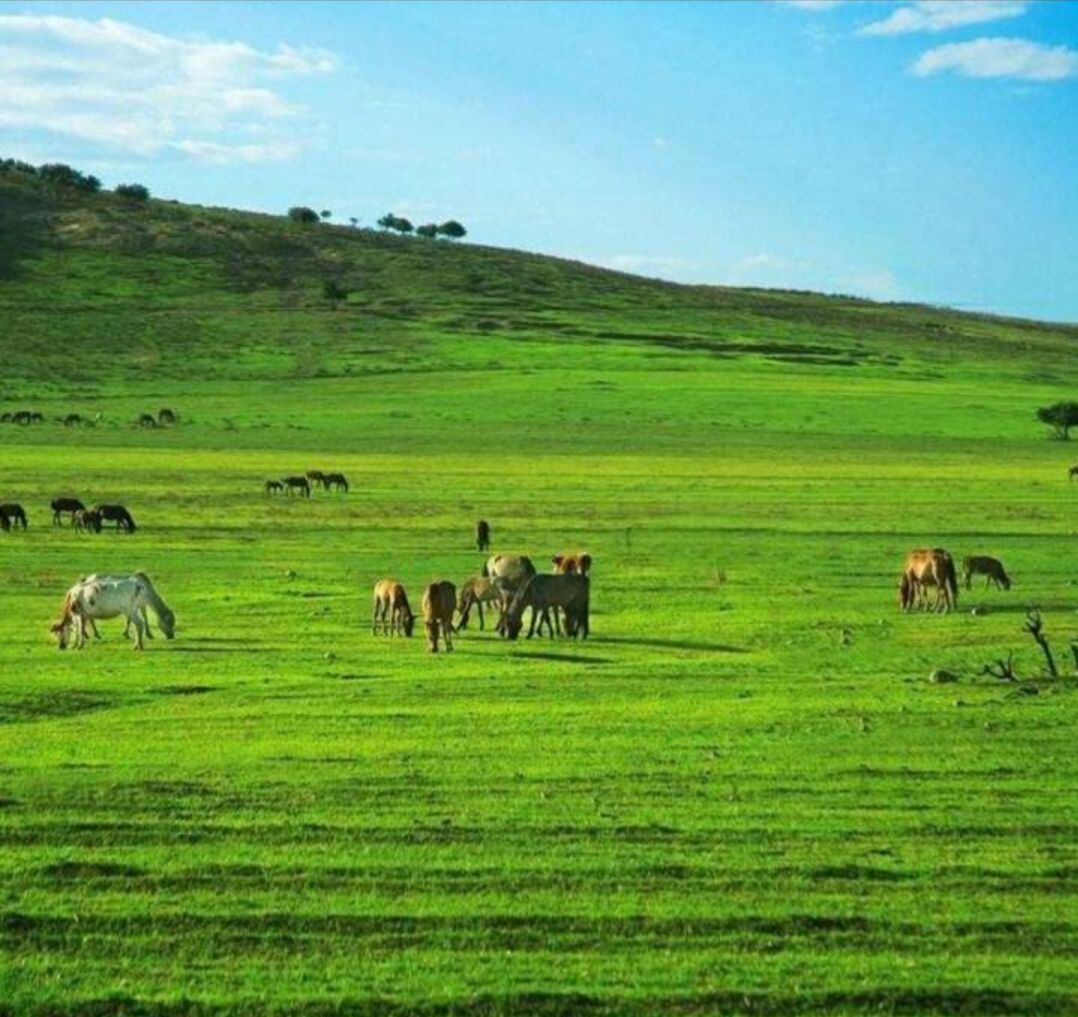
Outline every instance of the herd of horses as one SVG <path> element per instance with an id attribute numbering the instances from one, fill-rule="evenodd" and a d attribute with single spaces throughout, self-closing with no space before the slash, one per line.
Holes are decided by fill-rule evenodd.
<path id="1" fill-rule="evenodd" d="M 958 609 L 958 578 L 953 556 L 943 548 L 918 548 L 907 555 L 899 581 L 898 592 L 899 604 L 903 611 L 932 609 L 943 612 Z M 1009 590 L 1013 583 L 999 559 L 988 556 L 970 556 L 963 559 L 962 578 L 967 590 L 971 588 L 974 575 L 984 575 L 986 587 L 993 585 L 1002 590 Z M 935 595 L 930 603 L 929 595 L 930 591 Z"/>
<path id="2" fill-rule="evenodd" d="M 137 426 L 145 428 L 172 427 L 178 423 L 178 416 L 175 411 L 168 407 L 162 407 L 157 414 L 143 413 L 134 420 Z M 0 413 L 0 423 L 9 423 L 25 426 L 46 422 L 46 417 L 39 411 L 17 410 Z M 75 411 L 55 419 L 65 427 L 82 426 L 93 426 L 101 420 L 100 412 L 93 417 L 85 417 Z"/>
<path id="3" fill-rule="evenodd" d="M 136 532 L 135 520 L 125 506 L 118 504 L 101 504 L 88 509 L 77 497 L 59 497 L 50 502 L 53 526 L 62 526 L 65 514 L 73 528 L 81 531 L 98 533 L 102 532 L 105 523 L 113 523 L 116 530 L 128 533 Z M 28 526 L 27 514 L 21 504 L 15 503 L 0 504 L 0 531 L 26 530 Z"/>
<path id="4" fill-rule="evenodd" d="M 318 470 L 308 470 L 305 474 L 288 476 L 279 480 L 271 479 L 264 482 L 264 489 L 267 494 L 278 494 L 282 493 L 290 495 L 297 493 L 303 497 L 311 498 L 312 488 L 320 487 L 327 492 L 331 490 L 347 493 L 349 489 L 349 484 L 344 474 L 339 472 L 325 472 Z"/>
<path id="5" fill-rule="evenodd" d="M 425 586 L 421 600 L 421 610 L 429 651 L 438 652 L 440 640 L 448 651 L 453 651 L 452 635 L 467 628 L 472 610 L 477 612 L 481 631 L 484 626 L 484 607 L 497 612 L 496 631 L 504 638 L 516 641 L 524 627 L 524 612 L 531 610 L 527 639 L 547 628 L 549 636 L 565 634 L 569 638 L 587 638 L 590 630 L 590 570 L 594 559 L 587 551 L 554 555 L 551 560 L 553 573 L 540 574 L 529 556 L 496 554 L 487 559 L 480 574 L 464 581 L 458 593 L 455 583 L 441 578 Z M 416 618 L 403 583 L 387 577 L 376 582 L 373 589 L 372 634 L 413 636 Z M 476 541 L 478 550 L 489 549 L 489 527 L 482 519 L 477 526 Z"/>

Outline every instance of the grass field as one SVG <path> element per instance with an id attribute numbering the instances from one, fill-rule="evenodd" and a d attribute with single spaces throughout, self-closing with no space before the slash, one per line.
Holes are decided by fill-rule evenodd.
<path id="1" fill-rule="evenodd" d="M 107 197 L 64 202 L 0 179 L 3 408 L 103 416 L 95 428 L 0 426 L 0 498 L 27 505 L 31 529 L 0 536 L 0 1013 L 89 1014 L 1028 1014 L 1078 1014 L 1077 681 L 1036 679 L 1043 659 L 1021 627 L 1028 607 L 1039 606 L 1061 670 L 1074 673 L 1069 643 L 1078 636 L 1078 494 L 1065 473 L 1078 454 L 1046 438 L 1032 411 L 1078 388 L 1078 330 L 818 296 L 672 287 L 509 252 L 408 241 L 160 203 L 133 212 Z M 591 640 L 505 642 L 471 627 L 452 654 L 427 655 L 422 641 L 371 637 L 369 591 L 375 578 L 397 575 L 417 600 L 424 582 L 478 571 L 471 530 L 480 514 L 492 522 L 495 548 L 534 555 L 585 546 L 595 557 Z M 83 573 L 146 569 L 178 616 L 177 639 L 130 653 L 113 621 L 88 651 L 59 654 L 47 636 L 64 590 Z M 1003 558 L 1016 581 L 1011 592 L 963 591 L 959 613 L 901 616 L 893 589 L 904 552 L 921 543 Z M 127 503 L 140 527 L 132 537 L 51 528 L 48 500 L 60 493 Z M 344 470 L 353 492 L 301 500 L 263 496 L 264 479 L 313 467 Z M 180 427 L 145 433 L 130 421 L 166 405 L 181 413 Z M 1023 683 L 1003 684 L 978 672 L 1013 649 Z M 327 307 L 318 286 L 329 270 L 353 290 L 343 308 Z M 957 673 L 956 684 L 930 683 L 934 668 Z"/>

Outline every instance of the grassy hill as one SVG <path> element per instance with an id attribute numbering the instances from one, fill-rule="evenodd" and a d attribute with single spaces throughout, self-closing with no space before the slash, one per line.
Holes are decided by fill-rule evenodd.
<path id="1" fill-rule="evenodd" d="M 26 505 L 31 529 L 0 537 L 0 1013 L 75 1015 L 378 1014 L 1069 1014 L 1078 1011 L 1078 856 L 1075 679 L 1046 680 L 1022 620 L 1037 605 L 1062 669 L 1078 632 L 1078 498 L 1065 473 L 1078 454 L 1046 437 L 1033 409 L 1078 391 L 1076 328 L 799 293 L 675 286 L 538 256 L 159 202 L 53 193 L 11 174 L 0 176 L 0 410 L 39 409 L 50 419 L 36 426 L 0 425 L 0 499 Z M 369 588 L 380 576 L 399 576 L 417 603 L 424 583 L 479 570 L 470 532 L 479 515 L 492 521 L 496 549 L 530 552 L 542 568 L 555 551 L 586 546 L 595 557 L 591 640 L 506 642 L 470 627 L 450 655 L 369 634 Z M 131 654 L 113 621 L 86 652 L 58 654 L 46 631 L 65 589 L 81 574 L 146 569 L 178 616 L 177 638 Z M 1016 581 L 1012 591 L 963 590 L 956 614 L 899 614 L 893 586 L 905 551 L 924 544 L 1001 557 Z M 59 493 L 127 504 L 140 526 L 132 537 L 51 527 L 47 502 Z M 352 493 L 291 500 L 262 494 L 263 480 L 313 467 L 344 470 Z M 174 407 L 180 426 L 148 432 L 132 426 L 137 413 Z M 1012 651 L 1021 682 L 1000 683 L 981 668 Z M 327 278 L 351 291 L 336 309 L 321 296 Z M 66 429 L 55 418 L 74 411 L 98 424 Z"/>

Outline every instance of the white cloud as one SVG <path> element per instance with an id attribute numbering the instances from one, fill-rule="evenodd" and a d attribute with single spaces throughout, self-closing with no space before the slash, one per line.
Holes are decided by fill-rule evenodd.
<path id="1" fill-rule="evenodd" d="M 48 15 L 0 14 L 0 126 L 32 133 L 45 132 L 96 144 L 100 148 L 146 156 L 172 152 L 211 162 L 247 162 L 288 158 L 302 148 L 306 136 L 296 126 L 303 108 L 280 95 L 277 89 L 285 78 L 330 73 L 336 66 L 335 56 L 323 50 L 280 45 L 273 51 L 260 51 L 241 42 L 184 39 L 152 32 L 120 21 Z"/>
<path id="2" fill-rule="evenodd" d="M 860 29 L 860 34 L 888 36 L 921 32 L 940 32 L 960 27 L 1022 16 L 1030 5 L 1027 0 L 923 0 L 895 9 L 886 19 L 869 23 Z"/>
<path id="3" fill-rule="evenodd" d="M 943 45 L 926 51 L 911 67 L 912 72 L 922 77 L 946 71 L 952 71 L 966 77 L 983 78 L 1014 78 L 1036 81 L 1057 81 L 1078 76 L 1078 51 L 1062 46 L 1048 47 L 1028 40 L 1012 38 L 981 38 L 969 42 Z"/>

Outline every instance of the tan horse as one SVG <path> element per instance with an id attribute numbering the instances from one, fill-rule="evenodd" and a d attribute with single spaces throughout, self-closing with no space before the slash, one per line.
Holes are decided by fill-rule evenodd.
<path id="1" fill-rule="evenodd" d="M 484 605 L 493 606 L 498 610 L 500 619 L 502 600 L 501 592 L 489 577 L 476 576 L 465 581 L 460 590 L 458 605 L 460 616 L 458 629 L 466 629 L 471 611 L 474 607 L 478 611 L 480 630 L 485 628 L 484 615 Z"/>
<path id="2" fill-rule="evenodd" d="M 569 553 L 565 553 L 553 556 L 551 560 L 556 574 L 574 574 L 587 575 L 593 563 L 592 555 L 583 551 Z"/>
<path id="3" fill-rule="evenodd" d="M 956 571 L 952 556 L 942 548 L 929 549 L 915 549 L 907 555 L 899 585 L 899 602 L 902 610 L 907 611 L 914 607 L 927 608 L 927 588 L 936 588 L 935 611 L 947 611 L 958 608 L 958 588 Z"/>
<path id="4" fill-rule="evenodd" d="M 372 634 L 378 634 L 380 624 L 384 634 L 402 634 L 408 638 L 413 634 L 415 617 L 410 607 L 405 589 L 401 583 L 392 579 L 382 579 L 375 584 L 373 592 Z"/>
<path id="5" fill-rule="evenodd" d="M 422 600 L 422 610 L 429 648 L 432 653 L 438 652 L 439 631 L 444 640 L 447 651 L 452 651 L 453 616 L 456 606 L 456 590 L 454 584 L 444 579 L 430 584 L 425 588 Z"/>
<path id="6" fill-rule="evenodd" d="M 968 556 L 963 561 L 963 579 L 967 590 L 971 588 L 973 575 L 982 575 L 986 577 L 985 586 L 994 585 L 998 588 L 1009 590 L 1012 582 L 1006 572 L 1002 563 L 997 559 L 987 556 Z"/>

